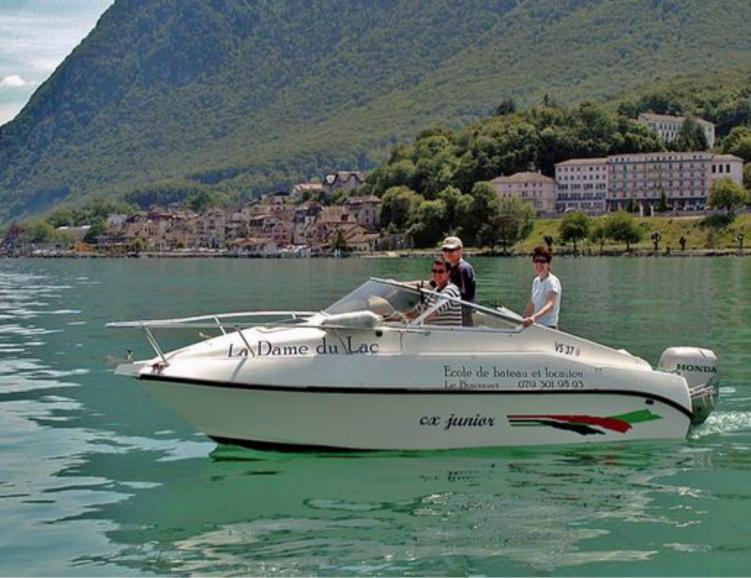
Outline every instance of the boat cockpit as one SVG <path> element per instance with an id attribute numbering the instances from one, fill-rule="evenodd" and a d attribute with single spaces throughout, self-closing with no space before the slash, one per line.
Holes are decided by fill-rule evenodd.
<path id="1" fill-rule="evenodd" d="M 368 281 L 324 310 L 324 325 L 340 324 L 353 326 L 360 325 L 371 327 L 380 324 L 417 328 L 430 324 L 434 313 L 447 301 L 454 301 L 472 312 L 473 328 L 486 328 L 509 331 L 520 331 L 522 327 L 522 317 L 503 307 L 495 309 L 447 296 L 437 292 L 431 285 L 422 281 L 406 283 L 371 277 Z"/>

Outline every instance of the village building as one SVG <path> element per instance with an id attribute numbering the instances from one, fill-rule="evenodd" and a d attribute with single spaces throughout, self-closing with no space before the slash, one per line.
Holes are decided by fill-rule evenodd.
<path id="1" fill-rule="evenodd" d="M 307 199 L 315 199 L 320 198 L 324 191 L 323 183 L 316 181 L 311 181 L 295 184 L 292 188 L 291 197 L 297 202 Z"/>
<path id="2" fill-rule="evenodd" d="M 165 244 L 172 250 L 176 250 L 193 248 L 199 246 L 199 241 L 196 232 L 196 224 L 198 217 L 195 213 L 189 212 L 178 212 L 173 213 L 167 229 L 164 234 Z"/>
<path id="3" fill-rule="evenodd" d="M 108 216 L 105 222 L 105 228 L 108 230 L 113 228 L 118 230 L 121 230 L 128 218 L 128 215 L 122 214 L 113 213 Z"/>
<path id="4" fill-rule="evenodd" d="M 560 212 L 577 211 L 589 214 L 599 214 L 605 212 L 608 183 L 607 158 L 593 158 L 589 159 L 573 159 L 555 164 L 556 200 L 556 209 Z"/>
<path id="5" fill-rule="evenodd" d="M 365 183 L 365 174 L 359 171 L 338 171 L 328 175 L 324 178 L 324 191 L 329 195 L 338 190 L 342 189 L 347 191 L 348 193 L 361 186 Z"/>
<path id="6" fill-rule="evenodd" d="M 531 204 L 537 215 L 556 212 L 556 183 L 555 179 L 545 176 L 538 172 L 520 172 L 509 176 L 500 176 L 490 181 L 490 185 L 495 191 L 499 199 L 512 198 L 519 198 Z"/>
<path id="7" fill-rule="evenodd" d="M 14 223 L 8 228 L 8 229 L 2 242 L 2 246 L 0 248 L 4 252 L 14 252 L 20 248 L 22 236 L 24 232 L 23 228 Z"/>
<path id="8" fill-rule="evenodd" d="M 229 245 L 232 254 L 239 256 L 258 257 L 263 257 L 276 256 L 279 252 L 280 247 L 276 244 L 274 240 L 266 237 L 246 237 L 232 240 Z"/>
<path id="9" fill-rule="evenodd" d="M 349 197 L 345 203 L 345 208 L 353 217 L 358 224 L 372 231 L 378 230 L 380 223 L 380 216 L 382 204 L 381 199 L 373 195 L 358 197 Z"/>
<path id="10" fill-rule="evenodd" d="M 661 140 L 665 143 L 671 143 L 676 141 L 680 134 L 682 128 L 688 117 L 659 114 L 648 112 L 639 114 L 637 121 L 658 133 Z M 697 117 L 693 119 L 700 125 L 703 130 L 708 149 L 713 148 L 715 141 L 715 124 Z"/>
<path id="11" fill-rule="evenodd" d="M 379 235 L 370 231 L 357 223 L 338 227 L 334 233 L 329 236 L 327 246 L 333 248 L 340 237 L 349 250 L 359 252 L 371 252 L 375 250 L 379 239 Z M 341 237 L 338 235 L 341 231 Z"/>
<path id="12" fill-rule="evenodd" d="M 248 230 L 249 216 L 240 210 L 229 215 L 225 221 L 225 239 L 230 240 L 238 239 L 247 235 Z"/>
<path id="13" fill-rule="evenodd" d="M 222 209 L 212 208 L 196 219 L 196 238 L 198 242 L 198 246 L 213 249 L 218 249 L 224 247 L 226 240 L 226 214 Z"/>
<path id="14" fill-rule="evenodd" d="M 285 209 L 296 204 L 296 200 L 287 191 L 278 191 L 276 192 L 264 195 L 260 198 L 257 204 L 262 207 L 269 208 L 276 211 Z"/>
<path id="15" fill-rule="evenodd" d="M 323 210 L 323 206 L 315 202 L 311 202 L 302 204 L 296 208 L 293 219 L 294 227 L 294 231 L 293 244 L 300 246 L 309 246 L 309 231 L 313 229 L 314 224 L 318 219 Z"/>

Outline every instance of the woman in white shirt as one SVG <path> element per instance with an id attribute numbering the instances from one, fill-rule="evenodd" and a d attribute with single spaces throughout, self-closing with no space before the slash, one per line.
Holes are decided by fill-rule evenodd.
<path id="1" fill-rule="evenodd" d="M 550 272 L 551 253 L 545 247 L 539 246 L 533 250 L 533 266 L 537 275 L 533 281 L 531 299 L 525 309 L 523 322 L 524 328 L 535 323 L 557 329 L 561 298 L 561 285 L 559 279 Z"/>

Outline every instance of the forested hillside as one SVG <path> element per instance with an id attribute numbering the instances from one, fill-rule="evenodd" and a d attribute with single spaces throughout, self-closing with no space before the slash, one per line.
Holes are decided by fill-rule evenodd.
<path id="1" fill-rule="evenodd" d="M 170 190 L 178 194 L 210 189 L 239 197 L 339 168 L 367 168 L 384 159 L 394 143 L 410 140 L 422 129 L 439 123 L 455 128 L 490 113 L 503 98 L 514 98 L 520 108 L 542 101 L 543 95 L 561 104 L 620 95 L 632 88 L 690 73 L 715 72 L 751 66 L 750 3 L 738 0 L 718 3 L 664 0 L 436 0 L 425 4 L 406 0 L 116 0 L 94 30 L 39 89 L 17 119 L 0 128 L 0 221 L 47 209 L 60 201 L 129 191 Z"/>

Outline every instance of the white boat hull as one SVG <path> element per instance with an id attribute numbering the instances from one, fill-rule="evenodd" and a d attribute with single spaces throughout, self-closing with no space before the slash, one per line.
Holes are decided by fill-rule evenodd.
<path id="1" fill-rule="evenodd" d="M 363 450 L 425 450 L 551 444 L 630 441 L 634 440 L 684 438 L 690 425 L 690 410 L 668 398 L 631 391 L 562 391 L 525 393 L 508 391 L 466 392 L 343 389 L 331 388 L 286 388 L 180 382 L 152 376 L 146 378 L 146 385 L 154 395 L 173 407 L 188 421 L 217 441 L 257 447 L 300 448 L 329 448 Z"/>
<path id="2" fill-rule="evenodd" d="M 324 312 L 300 319 L 295 314 L 285 323 L 255 326 L 229 333 L 214 317 L 223 334 L 165 354 L 160 350 L 150 328 L 191 323 L 195 318 L 125 324 L 144 328 L 157 358 L 120 365 L 116 373 L 139 378 L 157 396 L 205 434 L 219 441 L 262 447 L 325 448 L 364 450 L 424 450 L 686 438 L 694 413 L 691 393 L 716 373 L 716 357 L 712 351 L 682 347 L 667 349 L 657 371 L 637 356 L 536 324 L 525 328 L 502 312 L 464 303 L 475 308 L 472 327 L 422 324 L 428 311 L 413 320 L 395 311 L 410 311 L 419 298 L 415 289 L 388 281 L 371 280 Z M 695 394 L 695 405 L 706 415 L 712 408 Z"/>

